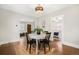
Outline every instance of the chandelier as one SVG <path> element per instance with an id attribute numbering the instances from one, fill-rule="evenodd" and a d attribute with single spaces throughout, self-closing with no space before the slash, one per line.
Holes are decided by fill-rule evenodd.
<path id="1" fill-rule="evenodd" d="M 43 13 L 43 5 L 42 7 L 39 3 L 35 8 L 35 11 L 38 13 Z"/>

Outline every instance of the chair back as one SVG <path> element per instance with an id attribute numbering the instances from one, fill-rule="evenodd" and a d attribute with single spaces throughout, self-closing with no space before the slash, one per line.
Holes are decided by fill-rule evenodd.
<path id="1" fill-rule="evenodd" d="M 26 33 L 26 39 L 28 43 L 30 41 L 29 37 L 29 33 Z"/>
<path id="2" fill-rule="evenodd" d="M 59 34 L 59 32 L 54 32 L 54 35 L 58 36 Z"/>
<path id="3" fill-rule="evenodd" d="M 46 35 L 45 39 L 49 40 L 51 35 L 51 33 L 46 33 Z"/>
<path id="4" fill-rule="evenodd" d="M 44 31 L 44 33 L 48 33 L 48 31 Z"/>
<path id="5" fill-rule="evenodd" d="M 54 32 L 54 38 L 58 38 L 59 34 L 59 32 Z"/>

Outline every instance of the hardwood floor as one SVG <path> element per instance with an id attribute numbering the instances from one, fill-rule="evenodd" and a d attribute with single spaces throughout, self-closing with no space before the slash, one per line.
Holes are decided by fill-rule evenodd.
<path id="1" fill-rule="evenodd" d="M 73 48 L 74 47 L 65 46 L 64 44 L 63 49 L 63 54 L 66 55 L 79 55 L 79 49 Z"/>
<path id="2" fill-rule="evenodd" d="M 30 49 L 26 50 L 26 44 L 24 40 L 20 40 L 19 42 L 14 42 L 1 45 L 0 46 L 0 55 L 29 55 L 29 50 Z M 64 45 L 62 45 L 60 41 L 54 41 L 50 43 L 51 47 L 51 48 L 50 52 L 48 48 L 46 48 L 46 55 L 79 55 L 79 49 L 78 49 Z M 36 52 L 35 48 L 32 48 L 32 54 L 30 55 L 35 55 L 35 50 Z M 41 49 L 39 55 L 44 55 L 44 53 L 43 49 Z"/>

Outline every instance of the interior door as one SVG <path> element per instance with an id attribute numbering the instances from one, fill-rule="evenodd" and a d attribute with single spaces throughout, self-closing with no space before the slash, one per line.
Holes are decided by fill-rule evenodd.
<path id="1" fill-rule="evenodd" d="M 31 24 L 27 24 L 27 32 L 30 33 L 31 33 Z"/>

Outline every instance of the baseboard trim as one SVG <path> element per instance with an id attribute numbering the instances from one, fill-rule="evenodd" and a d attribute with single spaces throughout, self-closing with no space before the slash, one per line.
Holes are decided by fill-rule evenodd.
<path id="1" fill-rule="evenodd" d="M 13 40 L 5 42 L 0 42 L 0 45 L 7 44 L 8 43 L 20 41 L 21 40 Z"/>
<path id="2" fill-rule="evenodd" d="M 65 45 L 66 45 L 79 49 L 79 45 L 73 43 L 67 42 L 61 42 Z"/>

